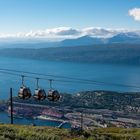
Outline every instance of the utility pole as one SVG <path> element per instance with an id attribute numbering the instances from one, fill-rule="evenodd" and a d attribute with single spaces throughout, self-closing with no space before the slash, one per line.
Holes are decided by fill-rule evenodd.
<path id="1" fill-rule="evenodd" d="M 83 111 L 81 111 L 81 130 L 83 130 Z"/>
<path id="2" fill-rule="evenodd" d="M 11 115 L 10 116 L 11 120 L 11 124 L 13 124 L 13 92 L 11 87 L 10 90 L 10 111 Z"/>
<path id="3" fill-rule="evenodd" d="M 83 107 L 81 111 L 81 130 L 82 132 L 84 128 L 83 127 L 83 120 L 84 122 L 83 117 L 83 111 L 84 105 L 84 101 L 82 102 L 83 106 Z"/>

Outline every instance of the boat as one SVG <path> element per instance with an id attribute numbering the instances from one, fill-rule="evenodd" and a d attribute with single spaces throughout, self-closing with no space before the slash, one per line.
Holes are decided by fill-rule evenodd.
<path id="1" fill-rule="evenodd" d="M 39 115 L 41 116 L 37 116 L 36 119 L 38 119 L 50 121 L 54 121 L 61 122 L 61 120 L 56 119 L 58 118 L 53 118 L 46 115 Z"/>

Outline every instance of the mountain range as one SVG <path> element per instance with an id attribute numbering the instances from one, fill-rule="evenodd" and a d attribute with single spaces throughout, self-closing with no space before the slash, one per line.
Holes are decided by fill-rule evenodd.
<path id="1" fill-rule="evenodd" d="M 93 36 L 88 35 L 77 38 L 71 39 L 66 39 L 59 41 L 48 41 L 44 39 L 42 40 L 31 39 L 33 40 L 28 39 L 28 40 L 26 39 L 18 41 L 16 40 L 13 41 L 11 40 L 8 42 L 5 41 L 3 42 L 2 43 L 0 39 L 0 48 L 40 48 L 63 47 L 68 47 L 68 46 L 72 47 L 79 46 L 83 46 L 99 44 L 113 44 L 117 43 L 122 44 L 140 44 L 140 35 L 138 33 L 132 32 L 125 32 L 123 33 L 119 33 L 109 38 L 101 38 Z"/>
<path id="2" fill-rule="evenodd" d="M 0 43 L 0 56 L 25 58 L 34 59 L 48 60 L 65 61 L 83 62 L 98 63 L 110 63 L 117 64 L 121 63 L 126 64 L 140 64 L 140 36 L 138 33 L 134 32 L 122 32 L 108 38 L 98 37 L 88 35 L 77 38 L 61 40 L 62 41 L 55 41 L 37 40 L 24 40 L 20 40 L 18 43 L 16 40 L 7 42 Z"/>
<path id="3" fill-rule="evenodd" d="M 139 44 L 140 42 L 140 35 L 136 33 L 130 32 L 126 33 L 120 33 L 112 37 L 108 38 L 98 38 L 89 36 L 85 36 L 75 39 L 68 39 L 61 42 L 61 46 L 71 46 L 86 45 L 101 44 L 105 44 L 120 43 L 127 43 L 127 44 L 131 43 L 136 44 L 134 43 Z"/>

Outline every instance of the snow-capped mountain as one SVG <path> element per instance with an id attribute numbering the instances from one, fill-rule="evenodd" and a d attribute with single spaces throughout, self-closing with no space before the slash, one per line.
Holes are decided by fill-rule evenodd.
<path id="1" fill-rule="evenodd" d="M 0 48 L 39 48 L 58 47 L 62 47 L 73 46 L 71 47 L 78 46 L 82 46 L 98 44 L 111 44 L 116 43 L 135 44 L 140 44 L 140 32 L 118 31 L 109 30 L 101 29 L 87 29 L 82 32 L 85 33 L 81 36 L 76 37 L 72 38 L 65 39 L 59 40 L 48 41 L 48 39 L 44 38 L 43 39 L 35 38 L 30 39 L 28 38 L 21 39 L 19 40 L 15 38 L 14 39 L 8 38 L 7 41 L 5 37 L 5 39 L 0 39 Z"/>
<path id="2" fill-rule="evenodd" d="M 108 39 L 108 43 L 140 43 L 140 35 L 136 33 L 132 32 L 129 32 L 125 33 L 120 33 Z"/>
<path id="3" fill-rule="evenodd" d="M 67 39 L 61 42 L 60 45 L 63 46 L 71 46 L 86 45 L 101 44 L 105 44 L 120 43 L 132 43 L 136 44 L 140 43 L 140 35 L 136 33 L 132 32 L 129 32 L 125 33 L 119 33 L 113 36 L 114 37 L 106 38 L 100 38 L 88 36 L 84 36 L 76 39 Z"/>

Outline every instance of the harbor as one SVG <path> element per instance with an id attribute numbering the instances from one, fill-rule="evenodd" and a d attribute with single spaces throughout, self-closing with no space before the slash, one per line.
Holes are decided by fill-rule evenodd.
<path id="1" fill-rule="evenodd" d="M 14 117 L 14 124 L 29 125 L 44 126 L 57 127 L 61 126 L 59 125 L 63 123 L 58 121 L 48 120 L 38 119 L 28 118 Z M 10 118 L 9 118 L 7 113 L 5 112 L 0 112 L 0 123 L 3 124 L 10 124 Z M 71 125 L 67 123 L 63 124 L 62 128 L 67 128 L 67 129 L 71 127 Z"/>

